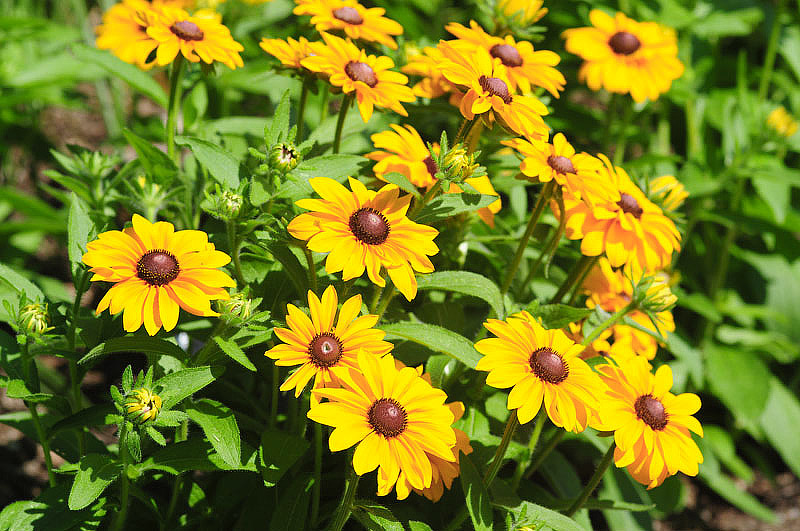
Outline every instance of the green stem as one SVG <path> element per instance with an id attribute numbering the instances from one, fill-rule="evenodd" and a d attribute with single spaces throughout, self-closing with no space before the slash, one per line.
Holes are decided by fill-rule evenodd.
<path id="1" fill-rule="evenodd" d="M 318 519 L 320 502 L 321 488 L 322 449 L 322 440 L 323 438 L 322 425 L 314 421 L 314 482 L 312 492 L 312 500 L 310 520 L 311 527 L 314 528 Z"/>
<path id="2" fill-rule="evenodd" d="M 317 289 L 317 276 L 316 267 L 312 253 L 307 246 L 303 246 L 303 251 L 307 261 L 308 266 L 309 284 L 312 291 L 316 293 Z"/>
<path id="3" fill-rule="evenodd" d="M 380 303 L 377 308 L 376 311 L 380 321 L 380 319 L 383 315 L 388 307 L 388 306 L 395 294 L 395 287 L 392 283 L 385 291 L 382 296 Z"/>
<path id="4" fill-rule="evenodd" d="M 527 479 L 531 477 L 549 454 L 558 444 L 566 434 L 566 431 L 558 428 L 556 432 L 535 455 L 531 463 L 524 476 Z"/>
<path id="5" fill-rule="evenodd" d="M 51 456 L 49 442 L 42 426 L 40 418 L 37 410 L 35 404 L 31 403 L 26 403 L 30 412 L 39 441 L 42 447 L 46 467 L 48 475 L 49 484 L 52 488 L 56 485 Z"/>
<path id="6" fill-rule="evenodd" d="M 130 488 L 129 481 L 127 474 L 128 457 L 127 446 L 128 422 L 124 419 L 120 428 L 119 447 L 119 453 L 122 463 L 122 470 L 120 476 L 120 509 L 111 528 L 112 531 L 119 531 L 124 529 L 127 514 Z"/>
<path id="7" fill-rule="evenodd" d="M 627 128 L 630 122 L 632 114 L 632 103 L 626 99 L 623 103 L 624 107 L 622 121 L 619 126 L 618 136 L 616 144 L 616 148 L 614 153 L 613 164 L 618 165 L 623 162 L 628 139 L 627 134 Z"/>
<path id="8" fill-rule="evenodd" d="M 373 295 L 371 300 L 368 306 L 369 314 L 375 314 L 378 305 L 383 291 L 387 288 L 375 285 L 373 291 Z"/>
<path id="9" fill-rule="evenodd" d="M 217 347 L 214 337 L 221 334 L 227 326 L 225 322 L 220 318 L 217 323 L 209 335 L 205 344 L 196 354 L 194 359 L 193 366 L 201 366 L 209 363 L 212 355 Z"/>
<path id="10" fill-rule="evenodd" d="M 345 118 L 349 108 L 354 98 L 354 93 L 350 93 L 343 97 L 339 112 L 335 132 L 333 147 L 333 153 L 335 154 L 339 153 L 340 149 L 341 139 Z"/>
<path id="11" fill-rule="evenodd" d="M 512 488 L 516 491 L 527 467 L 529 463 L 540 438 L 541 433 L 547 417 L 546 413 L 540 412 L 536 419 L 534 427 L 528 446 L 528 458 L 519 462 L 512 479 Z"/>
<path id="12" fill-rule="evenodd" d="M 464 141 L 475 122 L 477 118 L 469 119 L 465 118 L 461 123 L 452 146 Z"/>
<path id="13" fill-rule="evenodd" d="M 234 266 L 234 271 L 237 282 L 240 286 L 246 285 L 241 266 L 240 254 L 241 242 L 236 237 L 236 224 L 235 220 L 226 220 L 226 230 L 229 249 L 231 253 Z"/>
<path id="14" fill-rule="evenodd" d="M 462 506 L 448 525 L 444 529 L 444 531 L 455 531 L 462 528 L 462 524 L 468 517 L 468 511 L 466 506 Z"/>
<path id="15" fill-rule="evenodd" d="M 89 279 L 88 271 L 81 269 L 78 274 L 76 286 L 76 293 L 70 314 L 70 322 L 67 334 L 68 347 L 69 351 L 76 352 L 76 330 L 81 301 L 83 294 L 86 290 Z M 81 381 L 77 365 L 77 357 L 69 359 L 70 389 L 74 411 L 72 412 L 77 413 L 82 407 Z M 85 454 L 85 438 L 84 431 L 81 427 L 77 434 L 79 451 L 81 456 Z"/>
<path id="16" fill-rule="evenodd" d="M 182 485 L 182 475 L 178 475 L 174 480 L 169 504 L 166 515 L 160 526 L 160 531 L 166 531 L 169 529 L 174 529 L 171 524 L 177 505 L 178 499 Z"/>
<path id="17" fill-rule="evenodd" d="M 505 454 L 513 436 L 515 430 L 519 424 L 516 410 L 512 410 L 505 427 L 502 439 L 496 450 L 494 457 L 488 470 L 483 480 L 484 486 L 488 489 L 495 478 L 504 460 Z"/>
<path id="18" fill-rule="evenodd" d="M 596 469 L 594 473 L 580 495 L 566 512 L 566 516 L 571 517 L 580 509 L 598 485 L 604 474 L 613 460 L 614 455 L 615 445 L 612 443 Z"/>
<path id="19" fill-rule="evenodd" d="M 569 292 L 576 283 L 583 275 L 584 271 L 590 268 L 598 258 L 582 255 L 580 259 L 571 270 L 564 282 L 549 303 L 560 303 L 564 295 Z"/>
<path id="20" fill-rule="evenodd" d="M 581 345 L 586 346 L 590 345 L 606 329 L 614 325 L 635 308 L 635 303 L 630 303 L 615 313 L 605 321 L 591 331 L 593 332 L 582 341 Z"/>
<path id="21" fill-rule="evenodd" d="M 482 132 L 484 127 L 483 122 L 479 120 L 475 120 L 467 135 L 465 139 L 466 146 L 468 155 L 473 153 L 477 147 Z"/>
<path id="22" fill-rule="evenodd" d="M 346 489 L 340 505 L 329 528 L 329 531 L 341 531 L 350 516 L 360 476 L 355 473 L 351 462 L 348 468 L 348 474 L 346 480 Z"/>
<path id="23" fill-rule="evenodd" d="M 416 199 L 414 205 L 408 214 L 407 217 L 412 220 L 417 216 L 422 209 L 438 192 L 441 188 L 441 181 L 437 180 L 426 192 L 421 199 Z"/>
<path id="24" fill-rule="evenodd" d="M 575 284 L 573 288 L 572 293 L 569 299 L 569 304 L 573 305 L 577 298 L 580 293 L 581 289 L 586 278 L 599 259 L 598 255 L 582 272 L 580 276 Z"/>
<path id="25" fill-rule="evenodd" d="M 182 89 L 181 78 L 183 63 L 183 58 L 181 54 L 178 54 L 173 62 L 170 77 L 170 91 L 167 112 L 166 135 L 168 156 L 177 163 L 174 138 L 176 131 L 178 110 L 179 110 Z"/>
<path id="26" fill-rule="evenodd" d="M 758 95 L 758 101 L 764 101 L 766 98 L 774 66 L 777 50 L 778 41 L 780 36 L 781 24 L 780 20 L 783 12 L 784 0 L 779 0 L 772 26 L 765 55 L 760 81 Z"/>
<path id="27" fill-rule="evenodd" d="M 297 132 L 295 140 L 295 144 L 299 144 L 303 141 L 304 125 L 304 117 L 307 104 L 308 95 L 310 87 L 313 82 L 312 78 L 305 78 L 302 85 L 297 118 Z"/>
<path id="28" fill-rule="evenodd" d="M 544 186 L 539 195 L 533 211 L 525 231 L 519 242 L 516 252 L 509 267 L 506 277 L 501 288 L 501 294 L 505 294 L 508 290 L 511 284 L 524 254 L 524 252 L 547 202 L 555 187 L 555 180 L 551 180 Z"/>

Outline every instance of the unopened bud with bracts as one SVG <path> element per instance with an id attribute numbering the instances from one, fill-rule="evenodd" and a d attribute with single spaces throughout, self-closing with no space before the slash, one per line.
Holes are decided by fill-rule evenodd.
<path id="1" fill-rule="evenodd" d="M 300 156 L 294 145 L 285 143 L 280 143 L 273 146 L 269 154 L 269 160 L 270 166 L 284 173 L 290 171 L 296 167 L 300 160 Z"/>
<path id="2" fill-rule="evenodd" d="M 19 310 L 18 321 L 20 329 L 25 333 L 31 335 L 42 335 L 53 328 L 49 326 L 48 308 L 47 304 L 33 303 L 24 306 Z"/>
<path id="3" fill-rule="evenodd" d="M 476 156 L 467 152 L 463 145 L 459 144 L 448 151 L 444 158 L 444 164 L 448 176 L 455 181 L 463 181 L 469 178 L 477 176 L 475 171 L 480 167 L 476 160 Z"/>
<path id="4" fill-rule="evenodd" d="M 674 306 L 677 301 L 677 297 L 671 291 L 668 282 L 669 277 L 658 274 L 646 277 L 641 280 L 635 285 L 633 298 L 638 308 L 648 313 L 655 314 L 669 310 Z"/>
<path id="5" fill-rule="evenodd" d="M 219 300 L 215 301 L 218 310 L 222 318 L 231 317 L 246 320 L 252 315 L 252 311 L 255 305 L 253 301 L 246 292 L 238 292 L 230 295 L 230 299 Z"/>
<path id="6" fill-rule="evenodd" d="M 125 400 L 125 412 L 129 419 L 140 424 L 156 419 L 162 407 L 162 401 L 160 397 L 147 388 L 139 388 L 131 391 Z"/>
<path id="7" fill-rule="evenodd" d="M 216 218 L 225 221 L 233 220 L 238 218 L 242 208 L 244 200 L 242 195 L 236 192 L 228 190 L 222 190 L 217 184 L 214 192 L 210 193 L 206 192 L 206 198 L 201 204 L 202 209 Z"/>

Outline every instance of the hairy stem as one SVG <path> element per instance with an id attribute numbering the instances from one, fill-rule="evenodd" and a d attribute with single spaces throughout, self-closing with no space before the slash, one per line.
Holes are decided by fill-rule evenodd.
<path id="1" fill-rule="evenodd" d="M 516 410 L 512 410 L 505 427 L 502 439 L 496 450 L 494 457 L 488 470 L 483 480 L 484 485 L 488 489 L 491 484 L 494 480 L 504 460 L 505 454 L 513 436 L 514 432 L 519 424 Z"/>
<path id="2" fill-rule="evenodd" d="M 346 480 L 345 492 L 340 505 L 329 528 L 329 531 L 341 531 L 350 516 L 360 476 L 355 473 L 351 462 L 348 467 L 348 474 Z"/>
<path id="3" fill-rule="evenodd" d="M 342 100 L 337 121 L 333 145 L 333 153 L 335 154 L 339 153 L 340 149 L 341 139 L 345 118 L 349 108 L 354 98 L 354 93 L 351 93 L 344 96 Z"/>
<path id="4" fill-rule="evenodd" d="M 612 461 L 614 456 L 615 445 L 612 443 L 587 484 L 579 496 L 566 512 L 566 516 L 571 517 L 580 509 L 595 489 L 599 483 Z"/>
<path id="5" fill-rule="evenodd" d="M 180 104 L 182 88 L 181 80 L 183 63 L 183 58 L 181 54 L 178 54 L 173 62 L 170 78 L 170 88 L 167 112 L 166 134 L 168 155 L 173 161 L 177 162 L 174 138 L 176 132 L 178 111 Z"/>

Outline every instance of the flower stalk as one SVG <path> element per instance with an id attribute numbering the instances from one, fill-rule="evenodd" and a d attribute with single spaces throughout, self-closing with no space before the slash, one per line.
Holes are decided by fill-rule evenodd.
<path id="1" fill-rule="evenodd" d="M 335 154 L 339 153 L 340 149 L 341 139 L 345 118 L 349 108 L 354 100 L 354 93 L 347 94 L 343 97 L 337 120 L 333 145 L 333 153 Z"/>
<path id="2" fill-rule="evenodd" d="M 177 124 L 177 118 L 182 92 L 182 86 L 181 82 L 183 67 L 183 59 L 182 55 L 178 54 L 173 62 L 170 77 L 170 88 L 167 112 L 166 134 L 167 144 L 167 154 L 172 160 L 177 162 L 176 158 L 175 141 L 174 142 Z"/>
<path id="3" fill-rule="evenodd" d="M 351 514 L 358 484 L 360 477 L 356 474 L 351 462 L 350 463 L 346 480 L 345 492 L 340 505 L 329 528 L 330 531 L 341 531 Z M 352 458 L 348 460 L 352 462 Z"/>
<path id="4" fill-rule="evenodd" d="M 504 460 L 505 454 L 516 429 L 519 424 L 516 410 L 512 410 L 505 427 L 502 439 L 498 446 L 490 466 L 483 480 L 484 486 L 488 489 L 495 478 Z"/>
<path id="5" fill-rule="evenodd" d="M 615 448 L 615 445 L 612 443 L 600 462 L 591 478 L 579 496 L 566 512 L 566 516 L 571 517 L 580 509 L 595 489 L 613 460 Z"/>
<path id="6" fill-rule="evenodd" d="M 120 508 L 112 526 L 111 531 L 119 531 L 124 529 L 127 515 L 130 488 L 129 481 L 127 474 L 128 458 L 127 444 L 128 426 L 128 421 L 123 420 L 120 428 L 119 445 L 119 453 L 122 463 L 122 470 L 120 476 Z"/>

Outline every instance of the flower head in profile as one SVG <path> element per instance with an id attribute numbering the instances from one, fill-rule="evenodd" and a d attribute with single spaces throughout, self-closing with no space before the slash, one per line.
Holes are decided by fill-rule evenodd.
<path id="1" fill-rule="evenodd" d="M 220 22 L 218 18 L 207 13 L 196 13 L 192 15 L 178 7 L 164 6 L 156 12 L 155 20 L 147 29 L 147 33 L 157 44 L 155 63 L 161 67 L 171 63 L 180 52 L 187 61 L 196 63 L 202 61 L 209 64 L 217 60 L 232 69 L 244 66 L 239 53 L 245 48 L 232 38 L 229 29 Z"/>
<path id="2" fill-rule="evenodd" d="M 630 94 L 635 102 L 641 102 L 647 99 L 654 101 L 658 99 L 659 95 L 668 91 L 672 82 L 683 74 L 684 67 L 677 56 L 678 50 L 675 32 L 671 29 L 653 22 L 637 22 L 619 12 L 613 17 L 598 9 L 593 9 L 589 15 L 592 26 L 566 30 L 563 35 L 566 39 L 566 50 L 585 59 L 579 71 L 579 79 L 586 82 L 589 88 L 596 91 L 604 88 L 611 93 Z"/>
<path id="3" fill-rule="evenodd" d="M 684 202 L 689 195 L 683 184 L 672 175 L 664 175 L 650 181 L 648 188 L 648 196 L 655 202 L 661 205 L 665 211 L 672 212 L 678 209 Z"/>
<path id="4" fill-rule="evenodd" d="M 230 256 L 215 249 L 205 232 L 194 230 L 174 231 L 174 226 L 167 222 L 152 223 L 135 213 L 130 227 L 120 231 L 114 230 L 101 233 L 96 240 L 89 242 L 81 260 L 91 268 L 92 281 L 105 281 L 115 283 L 100 301 L 96 311 L 98 315 L 107 308 L 112 315 L 123 312 L 123 327 L 128 332 L 134 332 L 144 324 L 148 334 L 154 335 L 163 327 L 168 332 L 176 326 L 180 307 L 192 314 L 202 316 L 219 316 L 211 309 L 210 300 L 230 298 L 225 288 L 235 286 L 235 282 L 225 273 L 216 269 L 230 263 Z"/>
<path id="5" fill-rule="evenodd" d="M 383 44 L 392 49 L 397 49 L 397 44 L 392 37 L 403 34 L 403 27 L 395 21 L 383 16 L 386 10 L 380 7 L 366 8 L 354 0 L 296 0 L 297 4 L 293 12 L 297 15 L 312 15 L 311 22 L 318 32 L 343 31 L 348 38 Z"/>
<path id="6" fill-rule="evenodd" d="M 547 50 L 536 51 L 531 43 L 526 41 L 517 42 L 512 36 L 508 35 L 503 38 L 490 35 L 475 21 L 471 19 L 469 28 L 457 23 L 450 23 L 446 26 L 446 30 L 458 38 L 460 42 L 469 44 L 475 47 L 487 50 L 494 60 L 505 65 L 511 91 L 518 90 L 524 94 L 530 93 L 533 86 L 542 87 L 555 97 L 559 97 L 559 91 L 563 90 L 566 82 L 565 78 L 555 67 L 560 61 L 558 54 Z"/>
<path id="7" fill-rule="evenodd" d="M 562 133 L 557 133 L 551 143 L 539 140 L 532 141 L 521 138 L 517 138 L 500 142 L 519 152 L 524 157 L 519 170 L 527 177 L 538 182 L 547 182 L 554 180 L 574 197 L 593 203 L 597 200 L 618 200 L 619 194 L 615 187 L 609 185 L 600 175 L 603 165 L 599 159 L 586 153 L 577 153 Z"/>
<path id="8" fill-rule="evenodd" d="M 580 432 L 585 429 L 596 407 L 596 397 L 603 387 L 598 377 L 579 356 L 584 347 L 571 341 L 562 330 L 546 330 L 526 311 L 509 317 L 507 321 L 489 319 L 483 325 L 497 337 L 479 340 L 474 346 L 484 357 L 480 359 L 475 369 L 489 372 L 485 383 L 495 388 L 511 388 L 507 402 L 508 409 L 517 411 L 519 423 L 527 423 L 537 415 L 543 404 L 552 422 L 568 431 Z"/>
<path id="9" fill-rule="evenodd" d="M 617 267 L 628 264 L 635 270 L 655 271 L 669 265 L 673 251 L 680 250 L 680 235 L 673 221 L 664 215 L 661 209 L 650 201 L 632 181 L 623 168 L 612 165 L 605 155 L 599 154 L 605 165 L 600 172 L 604 182 L 618 190 L 619 200 L 598 201 L 593 205 L 566 194 L 564 198 L 566 236 L 570 239 L 581 239 L 581 252 L 587 256 L 598 256 L 604 253 L 612 266 Z"/>
<path id="10" fill-rule="evenodd" d="M 504 16 L 517 19 L 518 23 L 522 25 L 531 25 L 543 18 L 547 14 L 548 9 L 543 7 L 543 0 L 498 0 L 497 7 Z"/>
<path id="11" fill-rule="evenodd" d="M 601 377 L 607 386 L 605 393 L 600 399 L 599 417 L 601 421 L 597 428 L 604 431 L 614 431 L 615 448 L 614 459 L 617 467 L 627 467 L 631 476 L 649 489 L 658 486 L 668 477 L 680 471 L 692 477 L 698 474 L 698 464 L 703 463 L 703 456 L 691 436 L 690 431 L 702 437 L 703 431 L 701 424 L 692 416 L 700 409 L 701 401 L 697 395 L 689 393 L 675 395 L 670 392 L 673 382 L 672 372 L 669 366 L 663 365 L 653 374 L 649 363 L 642 357 L 633 357 L 616 365 L 602 364 L 597 367 Z"/>
<path id="12" fill-rule="evenodd" d="M 369 120 L 375 106 L 388 108 L 404 116 L 408 115 L 401 102 L 410 102 L 415 100 L 412 90 L 406 86 L 408 79 L 404 74 L 390 70 L 395 64 L 389 57 L 368 55 L 351 42 L 323 32 L 322 36 L 326 46 L 315 47 L 315 54 L 302 60 L 301 65 L 311 71 L 325 75 L 331 85 L 339 87 L 346 94 L 355 93 L 360 113 L 365 122 Z"/>
<path id="13" fill-rule="evenodd" d="M 443 391 L 434 388 L 411 367 L 398 368 L 391 354 L 379 358 L 360 351 L 357 356 L 358 370 L 351 370 L 350 378 L 343 380 L 341 389 L 318 389 L 311 392 L 318 398 L 328 400 L 311 406 L 307 416 L 313 421 L 334 427 L 329 440 L 330 451 L 340 451 L 356 445 L 352 464 L 357 475 L 364 475 L 378 468 L 378 495 L 387 495 L 395 485 L 407 482 L 412 488 L 421 490 L 432 487 L 434 471 L 430 456 L 434 456 L 445 462 L 455 462 L 452 448 L 456 445 L 456 435 L 452 426 L 455 416 L 444 403 L 447 397 Z M 398 498 L 408 496 L 408 490 L 398 489 Z"/>
<path id="14" fill-rule="evenodd" d="M 359 349 L 372 356 L 379 357 L 391 352 L 392 344 L 382 340 L 386 332 L 372 328 L 378 321 L 378 315 L 360 315 L 362 302 L 360 294 L 350 298 L 342 305 L 337 321 L 338 296 L 333 286 L 329 286 L 324 292 L 321 301 L 312 291 L 307 292 L 310 317 L 292 304 L 287 305 L 287 328 L 274 328 L 275 333 L 282 342 L 265 353 L 269 357 L 276 360 L 276 366 L 300 366 L 280 387 L 281 391 L 294 389 L 296 398 L 300 395 L 309 381 L 314 378 L 313 388 L 338 387 L 341 380 L 348 377 L 348 368 L 357 369 L 356 355 Z"/>
<path id="15" fill-rule="evenodd" d="M 414 85 L 413 90 L 414 95 L 418 97 L 435 98 L 457 90 L 454 85 L 447 80 L 442 73 L 439 66 L 445 58 L 437 47 L 423 47 L 422 53 L 410 53 L 405 64 L 401 69 L 403 73 L 422 77 L 421 81 Z"/>
<path id="16" fill-rule="evenodd" d="M 300 70 L 304 68 L 300 65 L 302 60 L 314 54 L 314 49 L 322 44 L 315 42 L 310 42 L 304 37 L 300 36 L 298 40 L 289 37 L 285 40 L 281 39 L 271 39 L 263 38 L 258 45 L 267 53 L 278 59 L 284 67 Z"/>
<path id="17" fill-rule="evenodd" d="M 783 106 L 779 106 L 769 113 L 766 124 L 780 135 L 787 138 L 792 136 L 798 131 L 798 123 L 790 113 Z"/>
<path id="18" fill-rule="evenodd" d="M 410 301 L 416 296 L 417 284 L 414 272 L 426 273 L 434 271 L 434 267 L 427 256 L 437 254 L 438 248 L 433 241 L 438 234 L 436 229 L 410 221 L 406 216 L 411 196 L 399 197 L 399 188 L 394 185 L 386 185 L 376 192 L 368 190 L 359 180 L 349 178 L 351 191 L 331 178 L 319 177 L 308 181 L 322 199 L 302 199 L 295 204 L 311 211 L 298 216 L 289 223 L 288 230 L 296 238 L 306 240 L 308 248 L 314 252 L 329 253 L 326 262 L 326 272 L 331 273 L 342 271 L 344 281 L 361 276 L 366 271 L 371 281 L 379 286 L 386 285 L 380 270 L 385 268 L 397 289 Z"/>
<path id="19" fill-rule="evenodd" d="M 123 61 L 136 65 L 143 69 L 150 69 L 153 65 L 153 61 L 148 62 L 148 58 L 158 43 L 147 34 L 147 28 L 153 23 L 155 16 L 153 5 L 145 0 L 125 0 L 116 4 L 103 14 L 102 23 L 96 29 L 98 36 L 96 44 L 99 49 L 107 49 Z"/>
<path id="20" fill-rule="evenodd" d="M 454 44 L 448 41 L 440 41 L 438 48 L 442 53 L 444 60 L 439 66 L 445 78 L 465 92 L 459 107 L 463 117 L 469 120 L 474 119 L 476 115 L 483 115 L 490 126 L 492 117 L 516 133 L 533 138 L 539 138 L 547 135 L 548 129 L 541 117 L 549 113 L 542 102 L 533 95 L 512 95 L 512 86 L 507 69 L 500 61 L 495 61 L 486 49 Z"/>

